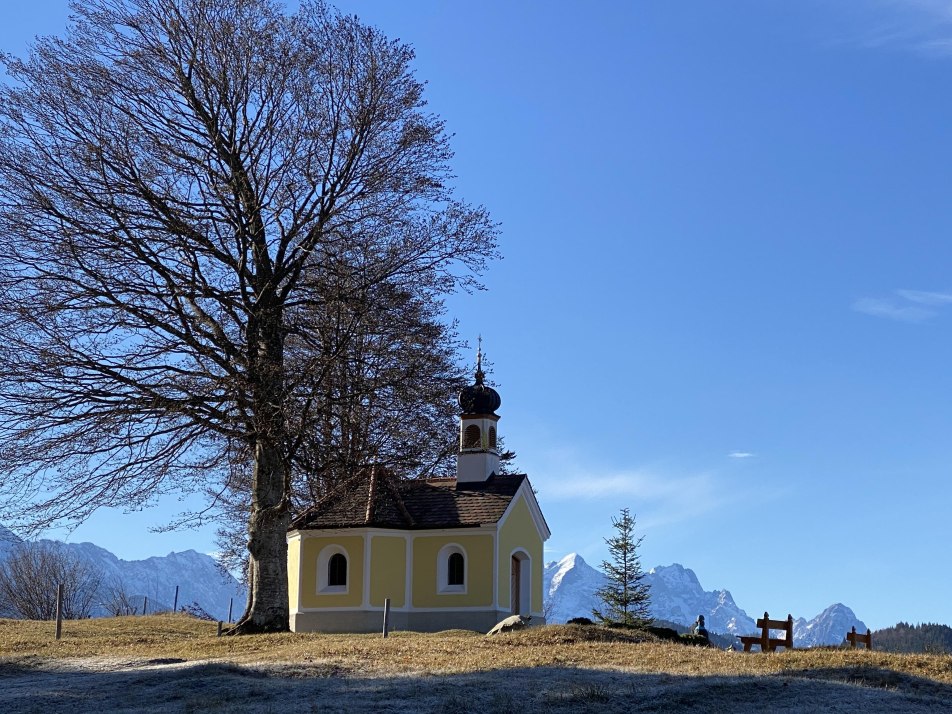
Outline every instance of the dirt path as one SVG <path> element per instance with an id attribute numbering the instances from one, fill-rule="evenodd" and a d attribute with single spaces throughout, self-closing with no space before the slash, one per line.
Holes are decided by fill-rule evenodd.
<path id="1" fill-rule="evenodd" d="M 689 677 L 591 669 L 546 667 L 491 671 L 460 675 L 417 675 L 383 676 L 345 671 L 331 664 L 311 663 L 305 666 L 282 664 L 239 665 L 226 662 L 185 662 L 171 659 L 127 661 L 97 658 L 71 661 L 22 659 L 0 664 L 0 713 L 69 714 L 123 712 L 175 713 L 184 712 L 362 713 L 376 712 L 499 713 L 530 714 L 536 712 L 755 712 L 878 711 L 905 714 L 952 710 L 952 687 L 928 681 L 871 671 L 859 682 L 854 672 L 814 672 L 808 677 L 784 675 L 739 678 Z"/>

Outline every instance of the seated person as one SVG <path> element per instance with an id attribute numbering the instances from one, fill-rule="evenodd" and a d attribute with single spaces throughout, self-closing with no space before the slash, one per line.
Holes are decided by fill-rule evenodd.
<path id="1" fill-rule="evenodd" d="M 694 634 L 702 637 L 706 640 L 710 639 L 709 638 L 708 632 L 705 626 L 705 619 L 703 615 L 699 615 L 693 629 Z"/>

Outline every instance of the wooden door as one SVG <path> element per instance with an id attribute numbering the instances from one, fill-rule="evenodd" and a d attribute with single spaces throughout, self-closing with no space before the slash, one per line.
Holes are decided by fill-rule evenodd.
<path id="1" fill-rule="evenodd" d="M 511 589 L 510 593 L 511 613 L 515 615 L 520 614 L 521 592 L 521 560 L 514 556 L 511 559 Z"/>

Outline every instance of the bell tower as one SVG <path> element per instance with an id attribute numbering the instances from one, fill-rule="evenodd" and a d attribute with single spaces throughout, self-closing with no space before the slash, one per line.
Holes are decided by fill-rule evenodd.
<path id="1" fill-rule="evenodd" d="M 481 339 L 480 337 L 474 385 L 464 388 L 459 394 L 460 418 L 460 435 L 459 452 L 457 458 L 457 483 L 484 482 L 494 473 L 498 472 L 500 460 L 497 448 L 497 423 L 500 417 L 494 413 L 501 406 L 501 398 L 495 390 L 484 384 L 485 376 L 481 368 Z"/>

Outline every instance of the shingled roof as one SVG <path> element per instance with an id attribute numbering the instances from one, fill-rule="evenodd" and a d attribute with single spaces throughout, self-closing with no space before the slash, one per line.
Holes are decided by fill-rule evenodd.
<path id="1" fill-rule="evenodd" d="M 375 469 L 370 473 L 351 480 L 329 493 L 316 504 L 293 519 L 290 528 L 294 530 L 372 527 L 409 530 L 471 527 L 495 523 L 502 517 L 526 477 L 522 475 L 493 475 L 485 482 L 458 483 L 454 478 L 422 480 L 400 480 Z"/>

